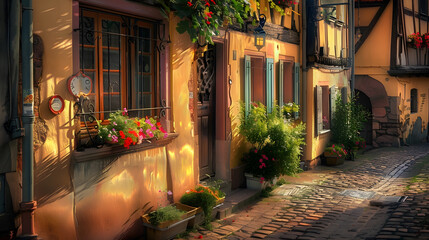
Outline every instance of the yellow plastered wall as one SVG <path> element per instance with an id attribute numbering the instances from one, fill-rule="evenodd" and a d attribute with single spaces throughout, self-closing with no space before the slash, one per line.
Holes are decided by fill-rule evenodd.
<path id="1" fill-rule="evenodd" d="M 324 149 L 329 142 L 330 138 L 330 132 L 322 133 L 316 136 L 315 131 L 315 107 L 316 109 L 314 96 L 315 95 L 314 90 L 317 85 L 324 86 L 330 86 L 328 87 L 336 86 L 338 89 L 337 93 L 340 94 L 342 87 L 349 87 L 350 70 L 341 70 L 337 71 L 321 70 L 315 68 L 311 68 L 308 72 L 307 77 L 307 82 L 309 87 L 307 90 L 307 120 L 306 130 L 307 138 L 304 157 L 304 160 L 310 160 L 314 159 L 323 153 Z"/>
<path id="2" fill-rule="evenodd" d="M 393 3 L 390 1 L 371 33 L 368 37 L 355 56 L 355 63 L 356 69 L 361 68 L 376 67 L 385 67 L 390 66 L 390 46 L 391 28 Z M 364 14 L 372 14 L 369 12 Z M 365 19 L 367 17 L 361 17 Z M 361 13 L 362 15 L 365 13 Z"/>
<path id="3" fill-rule="evenodd" d="M 70 153 L 73 147 L 74 135 L 73 106 L 73 98 L 67 89 L 67 78 L 73 74 L 72 69 L 72 0 L 55 1 L 45 0 L 39 0 L 33 7 L 33 23 L 34 33 L 40 35 L 43 41 L 44 48 L 43 63 L 43 74 L 39 85 L 40 97 L 39 115 L 45 122 L 48 129 L 46 142 L 37 149 L 34 154 L 35 160 L 35 199 L 41 203 L 35 214 L 35 220 L 37 232 L 41 238 L 59 237 L 63 239 L 76 239 L 73 215 L 73 197 L 71 191 L 71 186 L 69 170 L 70 166 Z M 64 111 L 58 115 L 53 115 L 48 108 L 48 98 L 55 94 L 60 95 L 65 101 Z M 46 204 L 53 199 L 57 200 L 54 203 Z M 36 132 L 39 126 L 35 125 Z"/>
<path id="4" fill-rule="evenodd" d="M 194 156 L 195 154 L 194 126 L 191 120 L 191 114 L 189 108 L 189 103 L 194 100 L 190 98 L 190 93 L 188 85 L 192 77 L 192 73 L 194 57 L 194 44 L 191 42 L 188 34 L 180 34 L 175 30 L 179 19 L 170 14 L 170 35 L 171 39 L 170 48 L 170 61 L 171 70 L 170 74 L 171 98 L 173 121 L 173 128 L 179 135 L 167 148 L 171 171 L 173 188 L 175 192 L 174 197 L 177 201 L 183 193 L 188 189 L 194 187 L 198 180 L 199 165 Z"/>
<path id="5" fill-rule="evenodd" d="M 257 54 L 261 54 L 267 58 L 274 58 L 274 95 L 276 100 L 278 90 L 277 86 L 278 68 L 279 55 L 292 56 L 295 58 L 295 62 L 300 62 L 299 51 L 299 46 L 294 44 L 290 44 L 267 38 L 265 47 L 258 50 L 254 45 L 254 36 L 236 32 L 229 32 L 229 50 L 230 52 L 228 62 L 231 69 L 231 74 L 230 79 L 232 79 L 231 91 L 230 95 L 232 101 L 230 114 L 232 134 L 231 147 L 231 156 L 230 166 L 232 169 L 241 165 L 241 158 L 245 152 L 249 149 L 250 145 L 245 142 L 244 138 L 241 137 L 238 132 L 240 112 L 240 101 L 244 101 L 244 59 L 245 53 Z M 236 51 L 237 59 L 233 61 L 233 51 Z"/>

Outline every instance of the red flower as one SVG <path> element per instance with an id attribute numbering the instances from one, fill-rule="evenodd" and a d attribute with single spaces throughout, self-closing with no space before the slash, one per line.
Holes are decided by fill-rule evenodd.
<path id="1" fill-rule="evenodd" d="M 213 18 L 212 17 L 211 15 L 214 13 L 211 11 L 204 14 L 206 14 L 209 18 Z"/>
<path id="2" fill-rule="evenodd" d="M 212 3 L 216 5 L 216 2 L 213 0 L 211 0 Z"/>
<path id="3" fill-rule="evenodd" d="M 125 133 L 124 135 L 123 131 L 119 131 L 120 135 L 122 139 L 125 139 Z"/>
<path id="4" fill-rule="evenodd" d="M 136 121 L 137 126 L 140 127 L 141 123 L 138 121 Z"/>
<path id="5" fill-rule="evenodd" d="M 193 5 L 189 0 L 187 3 L 190 8 L 192 5 Z"/>
<path id="6" fill-rule="evenodd" d="M 128 149 L 129 149 L 130 144 L 134 142 L 133 141 L 131 137 L 127 137 L 127 138 L 124 143 L 124 147 Z"/>
<path id="7" fill-rule="evenodd" d="M 206 22 L 209 26 L 211 23 L 210 21 L 206 21 Z"/>
<path id="8" fill-rule="evenodd" d="M 206 6 L 210 7 L 210 3 L 207 1 L 206 0 L 205 6 Z"/>
<path id="9" fill-rule="evenodd" d="M 161 123 L 159 122 L 156 123 L 157 127 L 161 128 L 159 127 L 161 127 Z"/>
<path id="10" fill-rule="evenodd" d="M 139 135 L 134 131 L 129 131 L 127 132 L 133 135 L 138 138 Z"/>

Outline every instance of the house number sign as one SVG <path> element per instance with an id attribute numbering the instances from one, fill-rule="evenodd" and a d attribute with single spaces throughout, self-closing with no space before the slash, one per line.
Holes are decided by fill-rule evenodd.
<path id="1" fill-rule="evenodd" d="M 71 76 L 68 81 L 68 89 L 71 94 L 77 97 L 81 94 L 82 94 L 86 95 L 90 93 L 92 88 L 92 79 L 81 72 L 80 72 L 75 75 Z"/>

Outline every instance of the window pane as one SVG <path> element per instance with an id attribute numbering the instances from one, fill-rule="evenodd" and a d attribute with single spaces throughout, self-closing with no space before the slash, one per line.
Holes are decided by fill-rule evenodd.
<path id="1" fill-rule="evenodd" d="M 140 58 L 139 62 L 140 60 L 139 72 L 143 72 L 147 73 L 151 72 L 151 56 L 149 55 L 140 55 L 139 58 Z"/>
<path id="2" fill-rule="evenodd" d="M 81 20 L 81 27 L 80 25 L 81 31 L 79 32 L 80 34 L 80 43 L 81 45 L 83 41 L 83 44 L 88 45 L 94 45 L 94 18 L 86 17 L 82 17 Z M 82 35 L 83 33 L 83 37 Z"/>
<path id="3" fill-rule="evenodd" d="M 143 51 L 144 52 L 149 53 L 151 48 L 150 33 L 150 29 L 146 28 L 143 28 L 139 27 L 139 35 L 140 39 L 139 46 L 139 51 Z"/>
<path id="4" fill-rule="evenodd" d="M 143 97 L 143 108 L 151 108 L 152 106 L 152 94 L 144 94 Z M 152 110 L 145 110 L 144 112 L 144 116 L 152 116 Z"/>
<path id="5" fill-rule="evenodd" d="M 91 77 L 92 83 L 92 88 L 91 93 L 95 93 L 96 91 L 97 84 L 97 80 L 95 74 L 95 72 L 92 72 L 84 71 L 85 76 L 86 74 L 90 79 Z"/>
<path id="6" fill-rule="evenodd" d="M 95 67 L 95 52 L 94 48 L 83 48 L 83 54 L 82 52 L 82 48 L 80 48 L 81 60 L 81 65 L 83 69 L 94 69 Z"/>
<path id="7" fill-rule="evenodd" d="M 110 111 L 121 110 L 121 104 L 120 95 L 113 95 L 109 94 L 111 95 L 104 95 L 104 111 Z M 105 113 L 105 118 L 107 118 L 109 117 L 109 113 Z"/>
<path id="8" fill-rule="evenodd" d="M 119 70 L 120 66 L 120 57 L 119 50 L 105 49 L 103 49 L 103 69 L 108 70 L 108 69 L 115 70 Z"/>
<path id="9" fill-rule="evenodd" d="M 120 22 L 108 20 L 102 20 L 102 33 L 103 31 L 102 42 L 103 46 L 115 47 L 119 47 L 120 45 L 120 35 L 116 35 L 120 33 Z"/>
<path id="10" fill-rule="evenodd" d="M 152 92 L 152 88 L 150 87 L 152 86 L 151 77 L 150 75 L 143 75 L 143 92 Z"/>
<path id="11" fill-rule="evenodd" d="M 103 75 L 103 91 L 106 92 L 120 92 L 121 87 L 120 86 L 120 73 L 118 72 L 104 72 Z"/>

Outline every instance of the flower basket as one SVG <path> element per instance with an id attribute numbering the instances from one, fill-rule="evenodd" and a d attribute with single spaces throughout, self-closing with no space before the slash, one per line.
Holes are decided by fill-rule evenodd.
<path id="1" fill-rule="evenodd" d="M 156 226 L 152 225 L 149 220 L 149 213 L 142 216 L 143 225 L 145 226 L 146 230 L 146 239 L 173 239 L 176 235 L 186 231 L 186 228 L 188 224 L 188 221 L 194 218 L 198 208 L 191 207 L 180 203 L 173 203 L 176 208 L 185 212 L 180 219 L 162 222 Z"/>
<path id="2" fill-rule="evenodd" d="M 324 155 L 326 159 L 326 165 L 329 166 L 335 166 L 340 165 L 344 163 L 344 156 L 341 157 L 335 154 L 327 153 L 325 151 Z"/>

